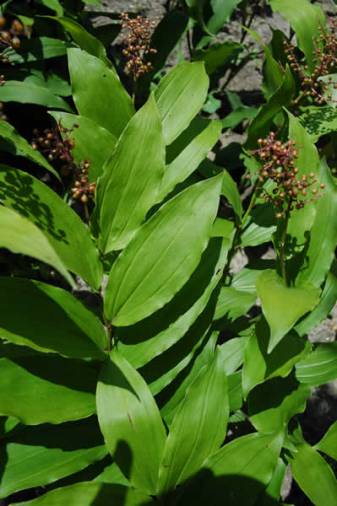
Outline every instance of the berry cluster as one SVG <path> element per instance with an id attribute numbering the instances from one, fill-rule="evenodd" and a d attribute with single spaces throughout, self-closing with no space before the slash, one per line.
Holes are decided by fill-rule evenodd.
<path id="1" fill-rule="evenodd" d="M 337 36 L 332 32 L 325 31 L 320 27 L 318 36 L 315 40 L 314 59 L 315 64 L 314 69 L 310 73 L 308 66 L 299 62 L 295 47 L 291 44 L 287 42 L 284 43 L 285 52 L 291 68 L 297 75 L 301 85 L 302 92 L 302 96 L 312 98 L 315 104 L 320 105 L 326 102 L 329 86 L 334 85 L 331 79 L 327 82 L 323 82 L 320 78 L 335 73 L 337 68 Z M 333 29 L 337 29 L 337 23 L 335 20 L 332 24 Z"/>
<path id="2" fill-rule="evenodd" d="M 21 38 L 29 36 L 29 29 L 25 26 L 17 19 L 12 20 L 8 29 L 5 28 L 9 23 L 5 17 L 0 16 L 0 45 L 4 48 L 11 47 L 15 49 L 19 49 L 21 45 Z"/>
<path id="3" fill-rule="evenodd" d="M 136 18 L 131 19 L 127 13 L 121 13 L 122 27 L 126 34 L 125 41 L 125 47 L 123 50 L 123 54 L 126 59 L 125 72 L 132 77 L 135 82 L 143 75 L 152 70 L 152 62 L 146 61 L 149 55 L 157 53 L 155 49 L 150 47 L 151 35 L 155 26 L 155 22 L 138 15 Z"/>
<path id="4" fill-rule="evenodd" d="M 270 180 L 274 183 L 272 190 L 269 191 L 263 188 L 261 191 L 262 198 L 268 203 L 272 204 L 276 210 L 276 218 L 281 219 L 288 213 L 294 209 L 302 209 L 306 204 L 315 200 L 320 196 L 319 189 L 324 189 L 324 184 L 319 185 L 316 175 L 313 173 L 306 175 L 299 176 L 299 170 L 295 165 L 298 154 L 294 141 L 290 140 L 284 143 L 276 139 L 275 133 L 271 132 L 266 139 L 258 139 L 259 148 L 253 152 L 262 163 L 259 178 L 260 187 Z"/>
<path id="5" fill-rule="evenodd" d="M 66 176 L 72 171 L 74 164 L 72 150 L 74 147 L 74 142 L 69 138 L 63 139 L 61 134 L 70 131 L 59 124 L 57 128 L 51 129 L 46 129 L 42 132 L 34 128 L 33 134 L 32 147 L 44 154 L 45 157 L 51 162 L 61 163 L 60 171 L 62 175 Z"/>
<path id="6" fill-rule="evenodd" d="M 95 183 L 90 183 L 89 181 L 88 172 L 90 167 L 90 163 L 86 159 L 77 169 L 78 173 L 73 186 L 71 189 L 72 196 L 74 200 L 80 200 L 84 205 L 90 200 L 88 199 L 93 199 L 95 193 L 96 185 Z"/>

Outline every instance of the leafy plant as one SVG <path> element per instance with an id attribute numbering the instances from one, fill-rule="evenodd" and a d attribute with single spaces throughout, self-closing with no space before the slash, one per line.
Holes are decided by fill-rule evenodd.
<path id="1" fill-rule="evenodd" d="M 2 162 L 0 166 L 0 437 L 2 442 L 0 496 L 8 504 L 37 505 L 150 505 L 282 505 L 282 486 L 288 466 L 296 483 L 313 504 L 333 506 L 337 502 L 336 459 L 336 422 L 314 442 L 306 434 L 302 416 L 313 389 L 337 379 L 337 343 L 312 344 L 307 335 L 328 316 L 337 299 L 335 248 L 337 244 L 337 189 L 334 175 L 336 118 L 334 105 L 303 93 L 300 69 L 316 69 L 311 86 L 318 82 L 316 32 L 318 26 L 325 45 L 334 40 L 321 10 L 306 0 L 294 3 L 271 0 L 269 6 L 287 19 L 296 34 L 298 46 L 290 50 L 289 41 L 276 44 L 277 33 L 269 46 L 264 46 L 264 102 L 258 107 L 246 107 L 233 92 L 226 91 L 233 110 L 227 116 L 214 119 L 207 110 L 210 94 L 219 92 L 213 73 L 225 74 L 227 85 L 240 67 L 244 41 L 218 43 L 213 38 L 234 14 L 243 18 L 243 33 L 255 36 L 250 28 L 259 3 L 231 2 L 223 10 L 220 2 L 178 1 L 150 37 L 151 22 L 123 14 L 124 27 L 133 32 L 123 56 L 130 57 L 131 86 L 120 65 L 115 66 L 102 42 L 81 25 L 86 16 L 71 2 L 32 2 L 33 16 L 42 9 L 41 26 L 34 21 L 28 40 L 3 50 L 5 82 L 0 88 L 0 99 L 8 105 L 8 118 L 0 119 Z M 239 152 L 240 170 L 222 164 L 220 142 L 222 130 L 246 125 L 247 137 Z M 190 57 L 159 75 L 167 57 L 184 32 L 192 43 Z M 179 17 L 181 22 L 165 49 L 159 42 L 163 25 Z M 41 45 L 40 63 L 60 57 L 58 73 L 48 66 L 46 72 L 37 68 L 36 41 Z M 25 129 L 20 117 L 11 122 L 13 111 L 37 111 Z M 19 12 L 8 1 L 2 14 L 29 23 Z M 234 269 L 235 261 L 244 252 L 248 254 L 245 268 Z M 48 27 L 54 27 L 58 35 L 51 38 L 42 33 Z M 7 79 L 11 73 L 24 79 Z"/>

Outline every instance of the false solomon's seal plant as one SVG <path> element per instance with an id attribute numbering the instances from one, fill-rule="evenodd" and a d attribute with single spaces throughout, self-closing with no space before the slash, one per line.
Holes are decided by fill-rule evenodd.
<path id="1" fill-rule="evenodd" d="M 316 138 L 297 115 L 295 76 L 266 50 L 267 65 L 278 69 L 278 87 L 268 90 L 266 101 L 249 127 L 244 156 L 251 191 L 244 201 L 230 173 L 206 157 L 221 136 L 222 121 L 203 118 L 200 113 L 208 94 L 209 80 L 203 61 L 180 62 L 160 80 L 140 107 L 136 107 L 98 41 L 63 18 L 59 21 L 75 36 L 67 51 L 73 105 L 60 98 L 46 105 L 56 128 L 35 134 L 32 147 L 8 122 L 0 120 L 0 138 L 15 147 L 12 165 L 0 166 L 0 248 L 29 269 L 18 269 L 0 278 L 0 360 L 1 468 L 0 497 L 20 506 L 88 505 L 261 506 L 281 504 L 281 490 L 287 468 L 314 505 L 335 506 L 337 502 L 337 481 L 330 463 L 337 458 L 337 423 L 333 424 L 322 439 L 310 445 L 303 435 L 300 416 L 314 388 L 337 378 L 337 349 L 335 343 L 312 345 L 306 336 L 330 312 L 337 298 L 335 251 L 337 240 L 337 188 L 327 159 L 315 144 Z M 289 2 L 274 1 L 270 4 L 293 23 L 303 54 L 310 66 L 312 33 L 303 31 Z M 56 181 L 73 169 L 75 176 L 63 198 L 49 185 L 22 167 L 22 156 Z M 273 256 L 250 262 L 238 274 L 231 268 L 236 252 L 267 244 L 273 245 Z M 314 28 L 322 24 L 315 8 L 302 0 Z M 52 163 L 61 159 L 60 172 Z M 14 164 L 21 157 L 20 170 Z"/>

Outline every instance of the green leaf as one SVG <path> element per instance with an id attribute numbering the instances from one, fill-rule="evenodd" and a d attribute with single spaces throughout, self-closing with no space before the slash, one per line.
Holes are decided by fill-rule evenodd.
<path id="1" fill-rule="evenodd" d="M 216 33 L 222 28 L 225 22 L 229 20 L 235 9 L 239 4 L 242 0 L 227 0 L 225 3 L 221 0 L 211 0 L 211 5 L 213 12 L 213 14 L 207 23 L 207 27 L 211 32 Z"/>
<path id="2" fill-rule="evenodd" d="M 181 339 L 205 309 L 213 293 L 221 278 L 230 246 L 230 241 L 222 241 L 217 238 L 212 238 L 203 254 L 197 267 L 188 281 L 172 300 L 161 309 L 146 319 L 139 322 L 132 326 L 118 329 L 117 334 L 119 345 L 119 350 L 135 368 L 141 367 L 163 353 Z"/>
<path id="3" fill-rule="evenodd" d="M 301 383 L 307 384 L 310 386 L 319 386 L 334 380 L 337 378 L 337 342 L 318 345 L 316 349 L 296 365 L 296 376 Z"/>
<path id="4" fill-rule="evenodd" d="M 62 504 L 67 504 L 75 506 L 90 506 L 94 504 L 97 506 L 106 506 L 111 503 L 115 506 L 149 506 L 153 504 L 152 499 L 137 490 L 120 485 L 114 484 L 97 483 L 89 482 L 83 482 L 52 490 L 35 499 L 26 502 L 14 503 L 18 506 L 59 506 Z"/>
<path id="5" fill-rule="evenodd" d="M 203 182 L 195 184 L 172 199 L 167 203 L 144 225 L 115 262 L 110 273 L 105 302 L 105 315 L 117 326 L 126 326 L 143 319 L 162 307 L 181 289 L 197 266 L 211 234 L 212 227 L 217 211 L 222 178 L 216 177 Z"/>
<path id="6" fill-rule="evenodd" d="M 192 120 L 200 110 L 207 97 L 209 82 L 203 63 L 199 62 L 183 62 L 174 67 L 160 82 L 155 91 L 155 96 L 161 116 L 163 125 L 163 131 L 166 144 L 171 144 L 188 126 Z"/>
<path id="7" fill-rule="evenodd" d="M 221 355 L 224 369 L 227 375 L 234 373 L 243 363 L 245 346 L 247 345 L 247 339 L 243 337 L 234 338 L 227 341 L 223 344 L 218 347 L 220 355 Z"/>
<path id="8" fill-rule="evenodd" d="M 248 406 L 249 418 L 255 429 L 261 432 L 270 433 L 285 430 L 288 423 L 293 416 L 304 411 L 308 397 L 310 396 L 310 388 L 298 382 L 293 375 L 283 378 L 273 378 L 254 388 L 248 395 Z"/>
<path id="9" fill-rule="evenodd" d="M 231 206 L 233 207 L 234 211 L 239 218 L 241 218 L 243 213 L 242 204 L 238 188 L 235 182 L 229 173 L 229 172 L 223 169 L 223 180 L 222 193 L 227 199 Z"/>
<path id="10" fill-rule="evenodd" d="M 232 287 L 225 286 L 221 288 L 221 289 L 216 310 L 215 319 L 218 320 L 226 316 L 229 320 L 234 320 L 241 316 L 246 315 L 250 309 L 256 302 L 256 295 L 248 292 L 236 290 L 236 289 Z"/>
<path id="11" fill-rule="evenodd" d="M 24 172 L 7 167 L 1 167 L 0 174 L 0 202 L 5 206 L 20 214 L 15 213 L 7 209 L 1 208 L 2 219 L 6 220 L 8 233 L 7 240 L 11 240 L 11 246 L 2 245 L 16 252 L 27 254 L 53 265 L 69 279 L 69 275 L 65 274 L 65 268 L 79 275 L 97 290 L 101 282 L 102 268 L 98 257 L 98 253 L 91 239 L 88 230 L 79 217 L 56 193 L 43 183 Z M 32 236 L 28 239 L 26 230 L 21 238 L 21 231 L 26 225 Z M 16 223 L 16 228 L 11 230 L 10 216 Z M 78 253 L 85 250 L 85 255 Z M 16 236 L 14 241 L 14 231 Z"/>
<path id="12" fill-rule="evenodd" d="M 115 70 L 111 68 L 100 59 L 80 49 L 74 48 L 68 50 L 68 62 L 74 101 L 79 114 L 88 117 L 111 132 L 114 136 L 118 137 L 134 113 L 134 108 L 131 99 L 123 87 Z"/>
<path id="13" fill-rule="evenodd" d="M 58 424 L 63 422 L 85 418 L 95 413 L 95 389 L 97 377 L 97 372 L 89 365 L 84 362 L 62 358 L 57 356 L 49 356 L 31 351 L 31 355 L 12 357 L 10 352 L 8 358 L 4 357 L 0 358 L 0 414 L 8 416 L 14 416 L 23 423 L 29 425 L 35 425 L 43 423 L 49 423 Z"/>
<path id="14" fill-rule="evenodd" d="M 39 151 L 34 150 L 31 145 L 27 142 L 25 138 L 21 137 L 12 125 L 5 121 L 0 120 L 0 138 L 4 139 L 5 142 L 2 142 L 1 145 L 2 150 L 7 151 L 18 156 L 25 157 L 34 162 L 45 169 L 50 172 L 59 179 L 59 176 L 55 170 L 48 162 Z"/>
<path id="15" fill-rule="evenodd" d="M 52 10 L 56 13 L 57 16 L 62 16 L 64 11 L 62 6 L 59 0 L 40 0 L 40 2 L 48 8 Z"/>
<path id="16" fill-rule="evenodd" d="M 94 56 L 101 59 L 107 63 L 110 63 L 106 56 L 106 51 L 104 46 L 99 39 L 98 39 L 85 30 L 83 26 L 78 23 L 73 19 L 64 17 L 56 17 L 48 16 L 48 18 L 53 20 L 61 24 L 64 29 L 68 32 L 74 41 L 81 49 Z"/>
<path id="17" fill-rule="evenodd" d="M 287 287 L 279 276 L 274 271 L 266 270 L 259 277 L 256 283 L 257 293 L 261 301 L 262 309 L 264 315 L 270 327 L 270 339 L 268 347 L 269 354 L 281 340 L 293 327 L 300 318 L 313 309 L 318 304 L 319 300 L 320 290 L 310 285 L 298 287 Z"/>
<path id="18" fill-rule="evenodd" d="M 74 285 L 73 279 L 69 274 L 65 266 L 53 247 L 48 240 L 45 234 L 36 226 L 30 221 L 22 216 L 18 213 L 1 205 L 0 206 L 0 227 L 1 231 L 0 242 L 0 247 L 5 248 L 13 252 L 29 256 L 53 266 L 57 271 L 61 273 L 70 284 Z"/>
<path id="19" fill-rule="evenodd" d="M 72 139 L 74 142 L 74 147 L 71 151 L 75 162 L 79 164 L 85 160 L 90 161 L 89 176 L 90 181 L 95 182 L 98 177 L 102 175 L 104 164 L 111 155 L 114 149 L 117 140 L 115 136 L 92 120 L 83 116 L 54 111 L 49 112 L 55 120 L 65 128 L 71 130 L 70 132 L 61 130 L 62 139 Z"/>
<path id="20" fill-rule="evenodd" d="M 55 352 L 67 357 L 80 358 L 95 358 L 102 359 L 107 340 L 104 328 L 98 319 L 68 292 L 60 288 L 31 280 L 9 277 L 0 279 L 0 330 L 1 338 L 18 345 L 23 345 L 42 352 Z"/>
<path id="21" fill-rule="evenodd" d="M 31 39 L 23 39 L 20 45 L 20 49 L 16 51 L 12 47 L 8 47 L 3 53 L 3 56 L 13 64 L 18 64 L 29 63 L 48 59 L 63 56 L 67 53 L 67 45 L 64 41 L 54 38 L 47 37 L 41 36 L 43 37 L 35 37 Z"/>
<path id="22" fill-rule="evenodd" d="M 91 464 L 103 458 L 107 453 L 97 426 L 97 421 L 93 419 L 73 423 L 69 423 L 58 426 L 43 425 L 36 427 L 28 427 L 15 434 L 6 445 L 6 451 L 2 453 L 2 476 L 0 492 L 0 497 L 4 498 L 13 493 L 22 490 L 47 485 L 85 468 Z"/>
<path id="23" fill-rule="evenodd" d="M 156 494 L 159 467 L 166 438 L 165 429 L 157 406 L 146 383 L 140 375 L 117 351 L 112 351 L 111 359 L 104 364 L 101 371 L 97 387 L 97 408 L 99 423 L 107 447 L 124 474 L 134 486 L 150 494 Z"/>
<path id="24" fill-rule="evenodd" d="M 326 162 L 322 161 L 321 165 L 320 180 L 326 185 L 316 205 L 317 213 L 313 225 L 310 232 L 310 240 L 308 249 L 306 252 L 306 264 L 299 274 L 298 279 L 298 283 L 310 283 L 319 287 L 324 280 L 329 270 L 334 257 L 334 254 L 337 243 L 337 223 L 335 219 L 337 208 L 337 188 Z"/>
<path id="25" fill-rule="evenodd" d="M 25 104 L 34 104 L 59 109 L 70 112 L 72 112 L 71 107 L 61 98 L 55 95 L 45 87 L 35 85 L 28 82 L 25 82 L 10 80 L 0 87 L 0 101 L 5 102 L 15 102 Z"/>
<path id="26" fill-rule="evenodd" d="M 230 412 L 234 413 L 242 407 L 243 403 L 242 380 L 242 371 L 236 371 L 238 372 L 228 375 L 228 392 L 229 400 Z M 244 420 L 246 417 L 244 414 Z"/>
<path id="27" fill-rule="evenodd" d="M 131 119 L 120 138 L 113 155 L 104 167 L 104 173 L 98 184 L 99 225 L 100 231 L 99 243 L 101 250 L 105 253 L 115 250 L 121 250 L 128 244 L 144 220 L 147 213 L 157 200 L 161 182 L 164 173 L 165 157 L 165 147 L 159 113 L 154 99 L 151 95 L 149 100 Z"/>
<path id="28" fill-rule="evenodd" d="M 259 137 L 264 137 L 268 134 L 271 125 L 277 113 L 281 111 L 283 107 L 287 107 L 291 102 L 295 89 L 295 82 L 289 67 L 287 66 L 282 83 L 265 105 L 263 105 L 249 127 L 248 132 L 248 142 L 247 147 L 254 148 Z"/>
<path id="29" fill-rule="evenodd" d="M 269 355 L 267 350 L 269 341 L 269 330 L 264 320 L 257 324 L 248 341 L 245 351 L 243 374 L 243 389 L 245 398 L 252 388 L 266 380 L 277 376 L 286 377 L 291 371 L 296 363 L 310 350 L 310 346 L 305 339 L 301 338 L 294 332 L 288 333 L 279 343 Z"/>
<path id="30" fill-rule="evenodd" d="M 228 114 L 222 121 L 222 127 L 225 128 L 234 129 L 239 125 L 245 120 L 251 120 L 255 118 L 258 112 L 258 108 L 252 107 L 242 106 Z"/>
<path id="31" fill-rule="evenodd" d="M 330 426 L 328 430 L 320 441 L 316 444 L 315 448 L 336 460 L 337 460 L 337 421 Z"/>
<path id="32" fill-rule="evenodd" d="M 194 60 L 203 61 L 205 65 L 206 72 L 210 75 L 228 65 L 233 58 L 239 54 L 242 49 L 241 45 L 235 42 L 227 41 L 221 43 L 217 43 L 213 44 L 206 49 L 197 50 L 193 56 Z"/>
<path id="33" fill-rule="evenodd" d="M 261 226 L 256 223 L 252 222 L 243 232 L 241 236 L 241 243 L 242 247 L 251 247 L 256 246 L 267 243 L 272 241 L 273 236 L 276 230 L 276 226 L 271 226 L 267 227 Z"/>
<path id="34" fill-rule="evenodd" d="M 298 152 L 298 156 L 296 160 L 296 166 L 299 170 L 300 175 L 306 175 L 312 172 L 318 175 L 319 173 L 320 161 L 318 151 L 310 136 L 300 122 L 299 119 L 288 112 L 289 120 L 289 138 L 295 142 Z"/>
<path id="35" fill-rule="evenodd" d="M 221 122 L 217 121 L 210 121 L 202 119 L 198 117 L 191 124 L 176 141 L 172 146 L 173 149 L 177 149 L 174 145 L 183 146 L 179 153 L 168 165 L 164 174 L 161 186 L 160 195 L 160 200 L 174 189 L 176 185 L 182 182 L 186 179 L 197 169 L 200 164 L 206 157 L 208 153 L 218 140 L 221 133 Z"/>
<path id="36" fill-rule="evenodd" d="M 290 460 L 292 473 L 297 483 L 303 491 L 315 505 L 321 506 L 335 506 L 337 499 L 337 481 L 332 470 L 326 461 L 319 454 L 316 450 L 308 445 L 302 445 L 297 448 L 297 452 L 293 454 Z"/>
<path id="37" fill-rule="evenodd" d="M 321 107 L 313 106 L 304 108 L 302 115 L 299 118 L 302 124 L 310 135 L 313 141 L 317 142 L 321 136 L 337 131 L 337 109 L 333 106 L 327 105 L 329 106 L 319 106 Z"/>
<path id="38" fill-rule="evenodd" d="M 199 505 L 210 504 L 214 506 L 237 506 L 241 504 L 247 506 L 254 505 L 257 496 L 267 485 L 272 477 L 282 445 L 282 436 L 273 434 L 265 435 L 255 433 L 240 437 L 227 444 L 207 460 L 204 467 L 206 471 L 203 479 L 202 474 L 198 476 L 193 484 L 193 496 L 186 495 L 185 501 L 181 504 L 195 504 Z"/>
<path id="39" fill-rule="evenodd" d="M 319 304 L 315 308 L 315 309 L 296 325 L 295 329 L 300 335 L 304 335 L 308 334 L 311 330 L 327 318 L 330 313 L 335 305 L 337 298 L 337 278 L 335 274 L 337 265 L 336 264 L 328 275 L 320 299 Z"/>
<path id="40" fill-rule="evenodd" d="M 159 478 L 159 491 L 168 491 L 183 482 L 197 472 L 207 457 L 213 454 L 221 445 L 226 435 L 227 424 L 229 413 L 227 385 L 226 375 L 223 368 L 221 354 L 217 352 L 214 359 L 210 366 L 203 369 L 187 391 L 184 399 L 180 404 L 171 425 L 164 452 Z"/>
<path id="41" fill-rule="evenodd" d="M 315 55 L 314 54 L 316 38 L 320 28 L 326 25 L 325 17 L 320 6 L 314 5 L 308 0 L 296 0 L 295 4 L 292 0 L 268 0 L 274 12 L 280 13 L 289 23 L 296 34 L 297 41 L 300 48 L 304 53 L 310 70 L 313 68 Z"/>

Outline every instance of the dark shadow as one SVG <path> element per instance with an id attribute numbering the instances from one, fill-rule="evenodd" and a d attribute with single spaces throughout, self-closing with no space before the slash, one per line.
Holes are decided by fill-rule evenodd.
<path id="1" fill-rule="evenodd" d="M 171 145 L 168 146 L 166 156 L 166 163 L 169 164 L 200 134 L 211 124 L 211 120 L 207 119 L 198 116 L 194 118 L 190 124 Z"/>
<path id="2" fill-rule="evenodd" d="M 0 277 L 0 328 L 6 333 L 18 336 L 22 336 L 36 345 L 67 355 L 80 357 L 97 357 L 97 346 L 88 336 L 86 326 L 88 322 L 86 318 L 82 319 L 85 314 L 75 311 L 76 306 L 72 304 L 72 298 L 67 306 L 67 293 L 62 294 L 57 290 L 53 291 L 49 290 L 44 291 L 45 285 L 35 283 L 28 279 Z"/>
<path id="3" fill-rule="evenodd" d="M 203 469 L 188 481 L 181 491 L 178 488 L 179 499 L 169 504 L 174 504 L 174 506 L 261 506 L 262 502 L 261 499 L 263 495 L 270 501 L 267 506 L 278 506 L 279 502 L 266 494 L 264 484 L 250 477 L 233 474 L 222 476 L 216 476 L 208 469 Z"/>
<path id="4" fill-rule="evenodd" d="M 69 244 L 65 231 L 57 226 L 56 226 L 53 213 L 51 209 L 46 203 L 41 201 L 40 196 L 34 191 L 33 182 L 30 176 L 12 169 L 6 167 L 0 171 L 0 202 L 16 211 L 21 215 L 29 219 L 42 230 L 46 232 L 58 241 Z"/>
<path id="5" fill-rule="evenodd" d="M 269 409 L 276 408 L 282 405 L 286 398 L 299 389 L 300 384 L 296 379 L 294 373 L 285 378 L 277 377 L 268 380 L 254 388 L 248 395 L 249 416 L 253 416 Z"/>

